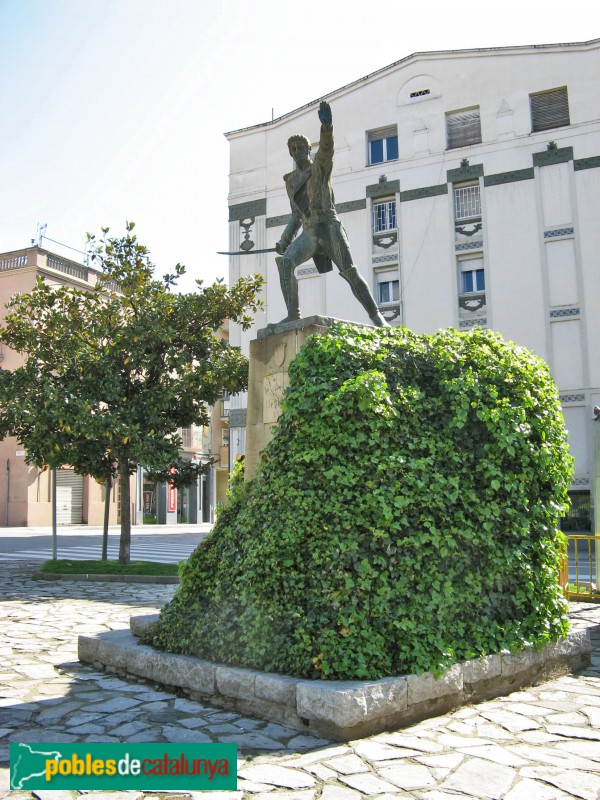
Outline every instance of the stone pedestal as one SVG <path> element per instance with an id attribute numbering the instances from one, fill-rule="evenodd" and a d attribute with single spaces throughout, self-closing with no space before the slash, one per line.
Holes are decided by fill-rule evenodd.
<path id="1" fill-rule="evenodd" d="M 302 346 L 307 337 L 324 331 L 339 320 L 317 316 L 312 316 L 296 321 L 272 325 L 258 331 L 257 338 L 250 343 L 250 351 L 245 466 L 245 479 L 250 480 L 255 476 L 259 455 L 271 438 L 273 427 L 280 415 L 283 395 L 289 383 L 288 372 L 289 365 Z"/>

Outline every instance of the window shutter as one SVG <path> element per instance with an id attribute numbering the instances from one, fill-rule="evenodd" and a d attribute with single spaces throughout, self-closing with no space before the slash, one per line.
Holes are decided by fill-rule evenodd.
<path id="1" fill-rule="evenodd" d="M 368 133 L 368 141 L 370 142 L 378 140 L 387 139 L 388 137 L 392 137 L 397 136 L 397 125 L 393 125 L 386 128 L 379 129 Z"/>
<path id="2" fill-rule="evenodd" d="M 446 118 L 447 130 L 447 140 L 449 149 L 467 146 L 473 144 L 481 143 L 480 109 L 477 108 L 456 113 L 448 114 Z"/>
<path id="3" fill-rule="evenodd" d="M 567 87 L 559 88 L 536 94 L 530 96 L 530 101 L 532 121 L 532 131 L 535 132 L 568 125 L 570 124 Z"/>

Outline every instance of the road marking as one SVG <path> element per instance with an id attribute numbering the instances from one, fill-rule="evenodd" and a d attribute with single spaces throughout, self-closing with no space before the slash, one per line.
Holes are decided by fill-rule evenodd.
<path id="1" fill-rule="evenodd" d="M 138 560 L 167 563 L 175 563 L 188 558 L 197 545 L 191 542 L 185 545 L 177 545 L 145 540 L 147 541 L 132 541 L 131 548 L 131 560 Z M 92 545 L 74 546 L 58 546 L 58 557 L 73 560 L 95 560 L 100 558 L 101 552 L 101 542 Z M 44 549 L 29 550 L 25 549 L 9 553 L 0 553 L 0 561 L 34 560 L 45 561 L 51 558 L 51 545 Z M 114 560 L 118 559 L 119 547 L 118 542 L 109 542 L 107 552 L 109 560 Z"/>

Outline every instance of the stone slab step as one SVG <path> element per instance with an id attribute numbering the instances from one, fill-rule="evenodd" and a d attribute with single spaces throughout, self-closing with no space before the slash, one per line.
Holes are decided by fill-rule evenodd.
<path id="1" fill-rule="evenodd" d="M 563 674 L 585 668 L 590 662 L 591 647 L 589 629 L 580 627 L 563 639 L 538 650 L 531 648 L 512 654 L 497 654 L 453 665 L 438 679 L 430 673 L 392 677 L 370 681 L 313 681 L 214 663 L 194 657 L 164 652 L 139 643 L 137 638 L 156 620 L 157 614 L 131 617 L 131 630 L 115 630 L 79 638 L 78 651 L 80 661 L 120 675 L 137 677 L 169 687 L 176 687 L 194 699 L 248 715 L 277 722 L 317 737 L 346 741 L 405 726 L 426 718 L 440 715 L 460 706 L 500 696 Z"/>

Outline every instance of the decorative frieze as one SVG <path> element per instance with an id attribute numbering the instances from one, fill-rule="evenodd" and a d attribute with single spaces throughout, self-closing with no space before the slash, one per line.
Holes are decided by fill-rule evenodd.
<path id="1" fill-rule="evenodd" d="M 271 217 L 266 218 L 266 228 L 281 227 L 286 225 L 290 218 L 290 214 Z"/>
<path id="2" fill-rule="evenodd" d="M 453 183 L 476 179 L 484 175 L 484 171 L 483 164 L 472 165 L 466 164 L 459 167 L 460 168 L 452 169 L 447 171 L 447 183 Z"/>
<path id="3" fill-rule="evenodd" d="M 566 318 L 580 316 L 581 311 L 579 307 L 573 307 L 571 308 L 566 308 L 554 309 L 549 312 L 550 319 Z"/>
<path id="4" fill-rule="evenodd" d="M 366 186 L 366 196 L 369 198 L 374 198 L 387 196 L 397 194 L 400 190 L 399 180 L 388 181 L 386 180 L 380 181 L 376 184 Z"/>
<path id="5" fill-rule="evenodd" d="M 541 152 L 532 154 L 533 162 L 534 167 L 540 167 L 568 162 L 573 160 L 573 147 L 566 147 L 562 148 L 550 148 Z"/>
<path id="6" fill-rule="evenodd" d="M 405 202 L 415 200 L 428 198 L 448 194 L 448 183 L 409 190 L 400 192 L 400 198 L 401 202 Z"/>
<path id="7" fill-rule="evenodd" d="M 306 267 L 297 271 L 296 274 L 297 278 L 310 276 L 319 274 L 315 266 L 309 266 L 311 267 Z"/>
<path id="8" fill-rule="evenodd" d="M 346 213 L 359 210 L 363 210 L 367 208 L 366 199 L 363 198 L 358 200 L 336 203 L 336 210 L 338 214 Z"/>
<path id="9" fill-rule="evenodd" d="M 595 156 L 591 157 L 579 159 L 574 160 L 574 171 L 600 167 L 600 156 Z"/>
<path id="10" fill-rule="evenodd" d="M 456 244 L 455 251 L 460 251 L 479 250 L 483 248 L 483 240 L 478 240 L 478 241 Z"/>
<path id="11" fill-rule="evenodd" d="M 578 403 L 585 402 L 585 393 L 568 393 L 564 394 L 560 394 L 560 400 L 562 404 L 569 403 Z"/>
<path id="12" fill-rule="evenodd" d="M 380 235 L 373 235 L 372 242 L 374 246 L 384 249 L 388 249 L 394 245 L 397 244 L 398 238 L 397 232 L 393 232 Z"/>
<path id="13" fill-rule="evenodd" d="M 480 294 L 459 295 L 458 301 L 459 309 L 472 313 L 476 313 L 485 307 L 486 303 L 486 296 L 484 292 Z"/>
<path id="14" fill-rule="evenodd" d="M 589 477 L 577 477 L 573 480 L 572 485 L 575 486 L 580 486 L 589 487 L 590 485 L 590 481 Z"/>
<path id="15" fill-rule="evenodd" d="M 262 199 L 229 206 L 229 221 L 237 221 L 253 217 L 266 215 L 266 199 Z"/>
<path id="16" fill-rule="evenodd" d="M 240 228 L 243 233 L 240 237 L 241 239 L 243 235 L 243 239 L 240 244 L 240 250 L 246 252 L 251 251 L 255 244 L 251 239 L 252 228 L 255 222 L 255 217 L 249 217 L 240 220 L 239 222 Z"/>
<path id="17" fill-rule="evenodd" d="M 544 239 L 551 239 L 560 237 L 573 236 L 574 234 L 574 227 L 561 227 L 563 228 L 558 228 L 544 231 Z"/>
<path id="18" fill-rule="evenodd" d="M 533 179 L 535 175 L 534 168 L 527 168 L 525 169 L 516 170 L 484 176 L 484 187 L 492 186 L 527 180 Z"/>
<path id="19" fill-rule="evenodd" d="M 392 306 L 388 306 L 384 308 L 380 307 L 379 309 L 381 314 L 388 323 L 390 323 L 399 318 L 401 314 L 400 304 Z"/>
<path id="20" fill-rule="evenodd" d="M 379 256 L 372 258 L 372 264 L 376 264 L 393 262 L 397 262 L 398 258 L 397 254 L 387 255 Z"/>
<path id="21" fill-rule="evenodd" d="M 459 320 L 459 328 L 466 329 L 478 326 L 483 327 L 487 327 L 487 318 L 483 317 L 478 318 L 463 320 Z"/>

